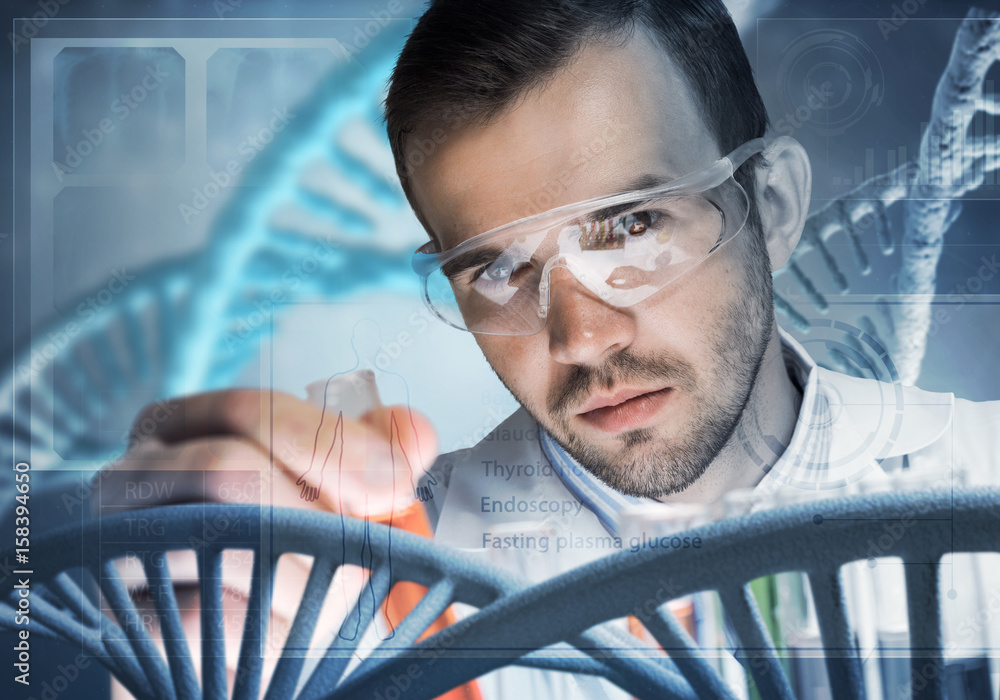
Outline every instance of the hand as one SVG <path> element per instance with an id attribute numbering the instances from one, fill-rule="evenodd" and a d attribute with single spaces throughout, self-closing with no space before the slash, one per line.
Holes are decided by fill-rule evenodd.
<path id="1" fill-rule="evenodd" d="M 427 471 L 425 480 L 423 485 L 419 485 L 415 487 L 415 498 L 421 502 L 426 502 L 434 498 L 431 487 L 437 485 L 438 483 L 432 472 Z"/>
<path id="2" fill-rule="evenodd" d="M 172 401 L 168 412 L 159 403 L 143 410 L 135 420 L 129 450 L 120 460 L 108 466 L 100 487 L 104 506 L 139 507 L 191 501 L 228 502 L 258 502 L 266 496 L 268 505 L 299 506 L 314 502 L 316 508 L 361 515 L 367 510 L 372 514 L 412 504 L 413 492 L 405 484 L 415 484 L 436 457 L 436 436 L 426 417 L 405 406 L 377 407 L 356 421 L 334 409 L 326 411 L 290 395 L 277 392 L 246 390 L 231 390 L 194 395 Z"/>
<path id="3" fill-rule="evenodd" d="M 423 416 L 404 407 L 379 407 L 356 420 L 317 407 L 287 394 L 248 390 L 234 390 L 195 395 L 173 401 L 169 412 L 159 404 L 143 410 L 134 422 L 133 439 L 125 456 L 104 469 L 97 508 L 103 513 L 182 502 L 258 503 L 362 514 L 413 503 L 413 482 L 432 462 L 437 447 L 434 431 Z M 306 557 L 286 556 L 279 561 L 274 599 L 274 616 L 269 629 L 268 657 L 275 657 L 282 647 L 308 576 L 309 563 Z M 235 671 L 252 561 L 246 552 L 229 551 L 225 560 L 223 575 L 228 660 L 231 674 Z M 333 582 L 338 591 L 320 613 L 320 630 L 336 630 L 366 581 L 361 568 L 344 565 Z M 199 652 L 197 593 L 178 589 L 178 596 L 193 653 Z M 167 558 L 175 580 L 198 580 L 194 559 L 188 551 Z M 141 586 L 145 579 L 140 563 L 134 560 L 119 567 L 125 580 Z M 274 668 L 272 658 L 264 669 Z"/>
<path id="4" fill-rule="evenodd" d="M 302 475 L 296 481 L 296 485 L 300 485 L 302 488 L 299 496 L 304 500 L 310 502 L 316 501 L 318 499 L 321 486 L 311 486 L 305 477 L 307 475 Z"/>

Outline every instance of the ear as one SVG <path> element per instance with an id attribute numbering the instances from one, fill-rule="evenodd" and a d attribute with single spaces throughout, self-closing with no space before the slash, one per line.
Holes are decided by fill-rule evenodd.
<path id="1" fill-rule="evenodd" d="M 759 168 L 757 174 L 757 200 L 772 271 L 779 269 L 787 263 L 801 236 L 809 208 L 811 188 L 811 165 L 804 147 L 796 140 L 788 136 L 782 136 L 769 143 L 762 155 L 770 165 L 765 168 Z"/>

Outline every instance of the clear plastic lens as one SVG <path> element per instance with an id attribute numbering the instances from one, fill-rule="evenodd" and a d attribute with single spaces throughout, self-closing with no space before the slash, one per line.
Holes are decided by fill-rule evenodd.
<path id="1" fill-rule="evenodd" d="M 562 216 L 542 215 L 508 227 L 477 243 L 471 241 L 439 256 L 440 263 L 426 272 L 426 299 L 437 315 L 451 325 L 477 333 L 500 335 L 532 335 L 544 327 L 548 310 L 548 276 L 554 267 L 566 267 L 595 295 L 613 305 L 626 307 L 644 300 L 695 267 L 742 228 L 747 214 L 747 199 L 741 187 L 730 177 L 714 188 L 694 194 L 652 197 L 639 195 L 632 201 L 616 196 L 614 206 Z"/>

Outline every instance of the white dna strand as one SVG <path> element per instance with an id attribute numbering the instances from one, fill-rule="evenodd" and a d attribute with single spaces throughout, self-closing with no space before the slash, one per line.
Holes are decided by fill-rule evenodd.
<path id="1" fill-rule="evenodd" d="M 321 231 L 334 246 L 319 272 L 307 277 L 295 293 L 330 300 L 377 289 L 413 294 L 408 248 L 400 248 L 400 228 L 415 226 L 402 194 L 389 173 L 372 165 L 352 145 L 351 128 L 361 122 L 372 126 L 380 120 L 380 98 L 409 23 L 395 21 L 370 43 L 360 58 L 335 67 L 315 93 L 295 110 L 296 119 L 259 155 L 243 175 L 261 186 L 237 188 L 213 224 L 208 244 L 198 253 L 149 266 L 59 353 L 40 362 L 38 348 L 64 321 L 57 319 L 31 333 L 34 341 L 18 349 L 2 390 L 8 401 L 0 431 L 17 459 L 29 448 L 34 466 L 67 459 L 106 460 L 121 452 L 125 441 L 106 438 L 94 429 L 103 414 L 135 414 L 132 388 L 144 387 L 143 396 L 169 397 L 228 386 L 254 356 L 274 325 L 266 322 L 249 328 L 247 322 L 288 269 L 313 252 Z M 802 292 L 792 301 L 776 291 L 775 307 L 796 330 L 805 334 L 830 307 L 830 294 L 819 291 L 816 279 L 832 279 L 837 294 L 845 295 L 871 268 L 863 237 L 874 236 L 882 253 L 890 256 L 896 247 L 889 230 L 887 210 L 899 201 L 905 208 L 901 263 L 894 288 L 883 293 L 927 295 L 935 292 L 935 271 L 945 233 L 959 212 L 958 198 L 981 184 L 984 173 L 997 169 L 997 142 L 963 138 L 977 110 L 1000 112 L 990 96 L 982 97 L 983 78 L 1000 53 L 1000 24 L 989 14 L 972 9 L 957 34 L 949 63 L 935 94 L 933 110 L 917 159 L 868 181 L 813 214 L 789 265 L 774 275 L 776 283 L 789 280 Z M 929 302 L 895 306 L 877 305 L 878 313 L 858 315 L 849 322 L 894 355 L 899 375 L 891 379 L 911 384 L 919 374 L 931 312 Z M 831 350 L 829 360 L 841 370 L 864 375 L 864 344 L 855 339 L 859 356 Z M 333 178 L 350 181 L 367 207 L 333 194 L 321 184 Z M 830 238 L 846 234 L 853 260 L 847 267 L 831 253 Z M 279 304 L 269 306 L 275 318 L 289 307 Z"/>
<path id="2" fill-rule="evenodd" d="M 808 219 L 801 240 L 788 265 L 775 273 L 775 306 L 798 332 L 808 333 L 813 325 L 806 315 L 827 314 L 831 306 L 830 294 L 819 291 L 820 282 L 831 285 L 837 295 L 847 295 L 855 285 L 860 287 L 873 266 L 869 256 L 873 238 L 882 254 L 890 257 L 896 248 L 890 228 L 889 208 L 901 201 L 903 226 L 898 269 L 882 294 L 896 298 L 892 305 L 882 296 L 872 306 L 872 313 L 856 313 L 850 322 L 858 333 L 844 332 L 842 349 L 828 348 L 828 361 L 832 368 L 855 375 L 913 384 L 919 377 L 931 322 L 932 307 L 930 297 L 936 290 L 936 272 L 946 233 L 961 213 L 961 198 L 980 186 L 1000 168 L 998 141 L 989 129 L 984 136 L 969 133 L 977 117 L 1000 114 L 994 94 L 983 94 L 987 72 L 1000 56 L 1000 15 L 972 7 L 959 27 L 946 68 L 936 87 L 930 119 L 922 135 L 918 156 L 891 171 L 871 178 L 814 212 Z M 832 254 L 830 241 L 837 236 L 851 252 L 847 265 Z M 794 289 L 805 303 L 794 304 L 777 292 L 777 288 Z M 882 361 L 871 356 L 882 353 Z"/>

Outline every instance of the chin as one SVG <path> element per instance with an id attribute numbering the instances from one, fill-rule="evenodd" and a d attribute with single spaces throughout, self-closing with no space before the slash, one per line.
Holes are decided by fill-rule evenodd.
<path id="1" fill-rule="evenodd" d="M 596 443 L 573 434 L 567 441 L 557 437 L 557 442 L 589 472 L 616 490 L 630 496 L 656 498 L 683 492 L 700 479 L 712 461 L 712 457 L 681 447 L 648 427 L 619 434 Z"/>

